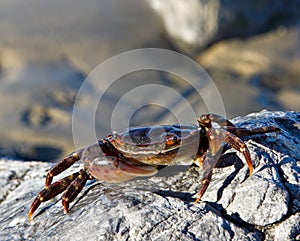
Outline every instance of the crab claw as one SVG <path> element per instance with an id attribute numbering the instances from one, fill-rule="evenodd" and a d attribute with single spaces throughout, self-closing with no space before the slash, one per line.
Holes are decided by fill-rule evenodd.
<path id="1" fill-rule="evenodd" d="M 86 166 L 86 170 L 94 177 L 99 180 L 101 180 L 112 183 L 116 183 L 125 181 L 133 179 L 139 176 L 151 176 L 157 174 L 157 168 L 154 166 L 137 166 L 127 162 L 121 161 L 118 158 L 110 156 L 106 156 L 105 158 L 101 157 L 102 158 L 96 158 L 89 164 L 91 165 Z"/>
<path id="2" fill-rule="evenodd" d="M 118 164 L 118 168 L 123 172 L 131 176 L 151 176 L 156 174 L 157 172 L 158 171 L 156 166 L 145 166 L 140 165 L 138 166 L 132 165 L 128 163 L 126 163 L 122 161 L 121 160 Z"/>
<path id="3" fill-rule="evenodd" d="M 85 164 L 85 169 L 96 179 L 112 183 L 116 183 L 126 181 L 134 178 L 138 176 L 151 176 L 157 173 L 157 167 L 148 165 L 136 164 L 127 159 L 121 154 L 117 155 L 108 155 L 104 154 L 98 143 L 96 143 L 86 148 L 83 154 L 83 158 L 82 159 Z"/>

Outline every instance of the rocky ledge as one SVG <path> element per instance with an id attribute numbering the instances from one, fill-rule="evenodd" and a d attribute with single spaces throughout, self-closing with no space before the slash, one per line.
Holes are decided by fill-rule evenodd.
<path id="1" fill-rule="evenodd" d="M 154 177 L 143 179 L 138 179 L 120 184 L 108 184 L 101 182 L 89 182 L 73 204 L 68 215 L 64 215 L 59 197 L 41 205 L 30 223 L 27 219 L 28 209 L 34 198 L 43 186 L 46 170 L 53 164 L 38 162 L 26 162 L 4 158 L 0 159 L 0 221 L 1 225 L 0 234 L 0 240 L 187 240 L 300 240 L 300 112 L 275 112 L 264 111 L 233 119 L 236 125 L 250 128 L 266 125 L 274 125 L 281 129 L 281 133 L 273 133 L 243 138 L 250 150 L 255 169 L 252 176 L 248 176 L 248 170 L 241 155 L 232 149 L 226 146 L 218 167 L 214 169 L 213 179 L 201 202 L 194 204 L 195 194 L 198 190 L 201 171 L 194 167 L 176 173 L 171 167 L 167 171 L 174 171 L 173 175 L 165 176 L 161 173 Z M 68 171 L 79 168 L 79 164 Z"/>

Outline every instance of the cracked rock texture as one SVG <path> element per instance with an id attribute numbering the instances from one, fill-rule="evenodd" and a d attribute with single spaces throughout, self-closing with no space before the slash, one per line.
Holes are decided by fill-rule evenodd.
<path id="1" fill-rule="evenodd" d="M 201 202 L 194 205 L 195 194 L 198 190 L 201 170 L 195 167 L 180 169 L 176 167 L 167 168 L 156 176 L 150 178 L 138 179 L 120 184 L 109 184 L 102 182 L 90 181 L 72 205 L 68 215 L 64 215 L 59 196 L 48 202 L 42 204 L 36 212 L 32 221 L 28 223 L 27 214 L 30 205 L 37 194 L 43 187 L 46 171 L 52 164 L 40 162 L 26 162 L 4 158 L 0 159 L 0 221 L 1 225 L 0 234 L 0 240 L 141 240 L 300 240 L 300 112 L 274 112 L 264 111 L 233 119 L 236 125 L 250 128 L 267 125 L 274 125 L 281 128 L 281 132 L 243 138 L 249 149 L 255 166 L 253 174 L 250 178 L 242 156 L 226 145 L 219 164 L 214 170 L 212 181 Z M 80 168 L 80 162 L 58 177 L 63 176 Z M 174 173 L 171 175 L 164 175 L 164 173 Z"/>

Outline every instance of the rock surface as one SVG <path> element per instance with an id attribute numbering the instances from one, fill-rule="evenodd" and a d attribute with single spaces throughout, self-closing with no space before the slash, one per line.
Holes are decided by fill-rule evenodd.
<path id="1" fill-rule="evenodd" d="M 64 215 L 59 196 L 51 201 L 42 204 L 36 212 L 32 221 L 28 223 L 27 216 L 28 208 L 36 195 L 43 186 L 46 171 L 52 164 L 40 162 L 26 162 L 3 158 L 0 162 L 0 221 L 1 225 L 0 234 L 0 240 L 7 240 L 300 240 L 300 227 L 299 223 L 300 203 L 300 112 L 275 112 L 263 111 L 243 117 L 239 117 L 232 120 L 236 125 L 250 128 L 267 125 L 274 125 L 281 128 L 281 132 L 243 138 L 249 149 L 255 166 L 253 174 L 250 178 L 242 156 L 231 149 L 227 147 L 218 166 L 214 171 L 213 179 L 201 202 L 194 205 L 194 196 L 199 187 L 199 176 L 202 172 L 195 167 L 179 172 L 176 167 L 173 175 L 164 176 L 161 172 L 156 176 L 145 179 L 138 179 L 120 184 L 110 184 L 90 181 L 72 205 L 69 215 Z M 80 162 L 62 175 L 79 169 Z M 173 169 L 169 168 L 165 173 Z"/>
<path id="2" fill-rule="evenodd" d="M 268 0 L 262 1 L 258 1 L 248 0 L 240 2 L 228 0 L 223 1 L 217 0 L 210 1 L 192 0 L 187 2 L 183 0 L 179 0 L 175 2 L 171 0 L 148 0 L 152 7 L 157 10 L 162 19 L 165 31 L 176 47 L 190 54 L 209 45 L 221 39 L 232 37 L 243 37 L 262 32 L 279 25 L 284 25 L 291 24 L 295 19 L 299 19 L 300 8 L 298 0 L 293 0 L 285 1 L 281 0 L 273 1 Z"/>

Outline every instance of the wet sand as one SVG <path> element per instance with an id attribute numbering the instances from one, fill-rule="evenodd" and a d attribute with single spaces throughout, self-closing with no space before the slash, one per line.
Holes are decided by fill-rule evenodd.
<path id="1" fill-rule="evenodd" d="M 74 149 L 72 134 L 72 111 L 77 92 L 87 76 L 95 67 L 116 54 L 139 48 L 161 48 L 174 50 L 171 44 L 165 39 L 159 19 L 149 6 L 138 0 L 123 1 L 74 1 L 66 0 L 55 3 L 51 1 L 40 2 L 35 0 L 20 2 L 12 0 L 0 3 L 0 134 L 0 154 L 18 156 L 23 159 L 56 160 Z M 299 29 L 293 27 L 286 29 L 280 29 L 242 40 L 228 40 L 217 43 L 198 55 L 197 60 L 211 76 L 222 96 L 228 117 L 234 117 L 263 109 L 278 110 L 300 110 L 300 58 Z M 189 90 L 189 86 L 182 80 L 169 74 L 156 71 L 145 71 L 141 73 L 133 73 L 118 80 L 107 92 L 101 85 L 89 86 L 90 92 L 83 98 L 79 100 L 80 108 L 88 108 L 93 96 L 105 91 L 106 93 L 96 114 L 96 131 L 99 138 L 111 132 L 110 125 L 111 114 L 119 99 L 127 92 L 142 84 L 161 84 L 176 90 L 191 103 L 197 114 L 205 112 L 201 98 L 194 92 Z M 132 125 L 144 124 L 148 125 L 172 123 L 176 121 L 172 113 L 157 106 L 143 107 L 132 119 Z M 139 105 L 139 99 L 132 99 L 129 105 Z M 164 97 L 153 92 L 153 100 Z M 81 121 L 84 129 L 85 115 Z M 182 108 L 180 102 L 175 108 Z"/>

